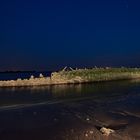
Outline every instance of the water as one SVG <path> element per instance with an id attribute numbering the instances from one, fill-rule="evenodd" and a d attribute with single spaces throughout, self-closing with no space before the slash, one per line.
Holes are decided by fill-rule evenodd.
<path id="1" fill-rule="evenodd" d="M 132 139 L 139 140 L 140 138 L 140 81 L 136 81 L 127 81 L 107 82 L 87 84 L 67 85 L 46 86 L 36 87 L 29 87 L 7 88 L 0 88 L 0 140 L 6 140 L 10 139 L 19 140 L 23 140 L 32 139 L 36 140 L 41 139 L 52 140 L 56 139 L 57 140 L 93 140 L 93 136 L 95 140 L 102 139 L 102 135 L 99 131 L 101 127 L 108 127 L 115 130 L 114 138 L 109 138 L 114 140 L 117 139 Z"/>
<path id="2" fill-rule="evenodd" d="M 0 73 L 0 80 L 17 80 L 18 78 L 25 79 L 25 78 L 29 79 L 31 76 L 32 75 L 36 77 L 39 77 L 39 74 L 41 73 L 45 76 L 50 76 L 51 74 L 51 72 L 17 72 L 18 73 L 14 72 L 13 73 L 9 72 L 10 73 L 6 72 L 8 73 Z"/>

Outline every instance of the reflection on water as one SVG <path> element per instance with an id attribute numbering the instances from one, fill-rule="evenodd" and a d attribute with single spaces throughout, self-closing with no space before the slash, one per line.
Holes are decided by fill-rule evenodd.
<path id="1" fill-rule="evenodd" d="M 121 96 L 122 97 L 127 95 L 138 94 L 140 93 L 140 81 L 138 80 L 132 80 L 130 81 L 105 82 L 100 83 L 80 84 L 75 84 L 63 85 L 43 86 L 23 87 L 16 87 L 4 88 L 0 88 L 0 104 L 1 106 L 19 104 L 27 104 L 36 103 L 45 102 L 53 100 L 62 100 L 66 101 L 72 99 L 90 99 L 98 99 L 103 100 L 111 98 L 112 99 L 116 99 L 116 98 Z"/>

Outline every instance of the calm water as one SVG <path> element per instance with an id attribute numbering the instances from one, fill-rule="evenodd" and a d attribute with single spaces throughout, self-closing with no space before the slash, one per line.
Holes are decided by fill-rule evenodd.
<path id="1" fill-rule="evenodd" d="M 0 140 L 5 140 L 9 139 L 20 140 L 30 139 L 40 140 L 54 140 L 52 139 L 61 140 L 82 140 L 93 139 L 93 131 L 97 131 L 99 134 L 99 129 L 104 126 L 113 129 L 121 136 L 127 135 L 138 140 L 140 139 L 140 81 L 119 81 L 115 82 L 107 82 L 87 84 L 68 85 L 46 86 L 37 87 L 5 88 L 0 88 Z"/>
<path id="2" fill-rule="evenodd" d="M 40 73 L 41 73 L 45 76 L 50 76 L 51 74 L 51 72 L 24 72 L 14 73 L 15 72 L 11 73 L 10 72 L 8 73 L 0 73 L 0 80 L 15 80 L 19 78 L 23 79 L 24 78 L 30 78 L 31 75 L 35 75 L 33 76 L 38 77 Z"/>

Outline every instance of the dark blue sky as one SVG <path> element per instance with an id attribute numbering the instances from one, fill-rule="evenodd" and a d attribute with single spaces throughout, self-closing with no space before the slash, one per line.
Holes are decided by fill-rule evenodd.
<path id="1" fill-rule="evenodd" d="M 80 67 L 105 66 L 140 66 L 140 1 L 133 0 L 127 1 L 129 0 L 47 0 L 4 0 L 0 2 L 0 70 L 52 70 L 61 68 L 65 66 Z"/>

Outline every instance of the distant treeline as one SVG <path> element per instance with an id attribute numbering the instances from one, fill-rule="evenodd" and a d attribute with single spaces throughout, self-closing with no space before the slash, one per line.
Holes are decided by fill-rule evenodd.
<path id="1" fill-rule="evenodd" d="M 0 71 L 0 73 L 51 73 L 53 71 Z"/>
<path id="2" fill-rule="evenodd" d="M 37 71 L 0 71 L 0 73 L 35 73 Z"/>

